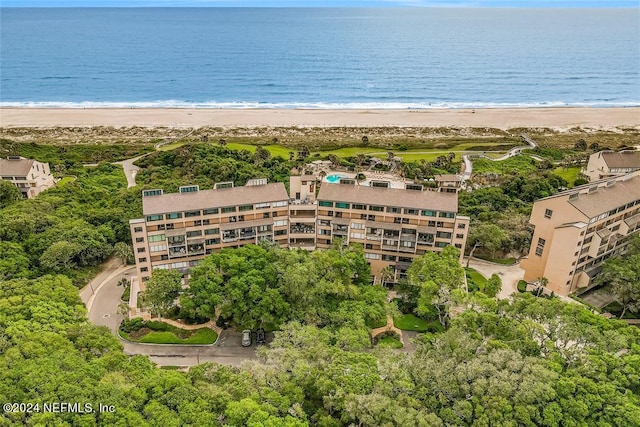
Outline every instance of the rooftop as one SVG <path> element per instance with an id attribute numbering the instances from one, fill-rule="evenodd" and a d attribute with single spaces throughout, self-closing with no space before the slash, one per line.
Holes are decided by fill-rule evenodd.
<path id="1" fill-rule="evenodd" d="M 447 193 L 431 191 L 420 191 L 391 188 L 383 188 L 357 185 L 335 184 L 325 183 L 321 185 L 317 200 L 327 200 L 340 201 L 352 203 L 373 204 L 389 206 L 405 207 L 419 209 L 429 209 L 453 212 L 458 212 L 458 198 L 456 193 Z"/>
<path id="2" fill-rule="evenodd" d="M 280 201 L 287 201 L 289 197 L 283 183 L 273 183 L 269 184 L 217 189 L 183 193 L 172 193 L 154 196 L 147 196 L 142 198 L 144 215 L 150 215 L 171 212 L 216 208 L 239 205 Z"/>
<path id="3" fill-rule="evenodd" d="M 609 168 L 640 168 L 640 151 L 626 151 L 618 152 L 606 151 L 600 153 L 604 161 Z"/>
<path id="4" fill-rule="evenodd" d="M 0 175 L 5 176 L 26 176 L 30 170 L 33 164 L 34 160 L 21 157 L 13 157 L 5 159 L 0 159 Z"/>
<path id="5" fill-rule="evenodd" d="M 436 182 L 441 182 L 458 181 L 462 181 L 462 176 L 453 174 L 443 174 L 441 175 L 435 175 L 434 177 Z"/>
<path id="6" fill-rule="evenodd" d="M 603 182 L 612 182 L 612 180 L 598 181 L 599 185 L 595 191 L 584 192 L 578 193 L 577 197 L 567 200 L 571 205 L 589 217 L 592 218 L 633 201 L 640 199 L 640 174 L 634 174 L 634 176 L 627 175 L 624 177 L 615 179 L 615 183 L 610 185 L 602 185 Z M 573 191 L 560 193 L 556 196 L 574 193 Z M 593 189 L 596 185 L 584 186 Z"/>

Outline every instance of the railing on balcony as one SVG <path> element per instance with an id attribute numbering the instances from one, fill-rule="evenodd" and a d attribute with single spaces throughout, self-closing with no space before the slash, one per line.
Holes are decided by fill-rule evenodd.
<path id="1" fill-rule="evenodd" d="M 292 224 L 290 228 L 290 233 L 293 234 L 315 234 L 315 228 L 312 226 L 304 224 Z"/>

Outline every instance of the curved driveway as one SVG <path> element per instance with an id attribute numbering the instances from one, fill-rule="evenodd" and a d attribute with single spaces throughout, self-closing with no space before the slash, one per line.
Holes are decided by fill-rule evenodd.
<path id="1" fill-rule="evenodd" d="M 255 345 L 248 347 L 241 347 L 241 333 L 226 330 L 221 333 L 217 342 L 212 345 L 168 345 L 132 343 L 122 340 L 125 353 L 129 355 L 147 355 L 154 362 L 161 366 L 191 366 L 207 362 L 214 362 L 227 365 L 238 366 L 246 359 L 257 359 L 255 351 Z M 81 297 L 87 307 L 89 320 L 99 326 L 107 326 L 117 337 L 117 329 L 124 316 L 118 313 L 118 309 L 123 288 L 117 285 L 119 280 L 135 272 L 135 266 L 122 266 L 118 260 L 113 259 L 105 264 L 105 269 L 80 292 Z"/>

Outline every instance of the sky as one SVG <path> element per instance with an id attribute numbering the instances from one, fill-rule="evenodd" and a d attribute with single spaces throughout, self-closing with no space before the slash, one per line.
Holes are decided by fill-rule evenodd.
<path id="1" fill-rule="evenodd" d="M 0 0 L 0 7 L 164 7 L 189 7 L 311 7 L 640 7 L 640 0 Z"/>

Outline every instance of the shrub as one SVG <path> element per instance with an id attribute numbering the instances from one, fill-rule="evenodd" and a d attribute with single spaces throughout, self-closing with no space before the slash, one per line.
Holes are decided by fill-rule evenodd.
<path id="1" fill-rule="evenodd" d="M 517 288 L 519 292 L 523 293 L 526 292 L 527 282 L 523 280 L 519 280 L 517 284 Z"/>
<path id="2" fill-rule="evenodd" d="M 131 332 L 140 330 L 141 328 L 145 326 L 145 323 L 142 318 L 134 318 L 132 319 L 124 319 L 121 324 L 120 328 L 123 332 L 127 333 L 131 333 Z"/>
<path id="3" fill-rule="evenodd" d="M 168 331 L 172 329 L 171 325 L 168 324 L 160 321 L 147 321 L 145 326 L 154 331 Z"/>

